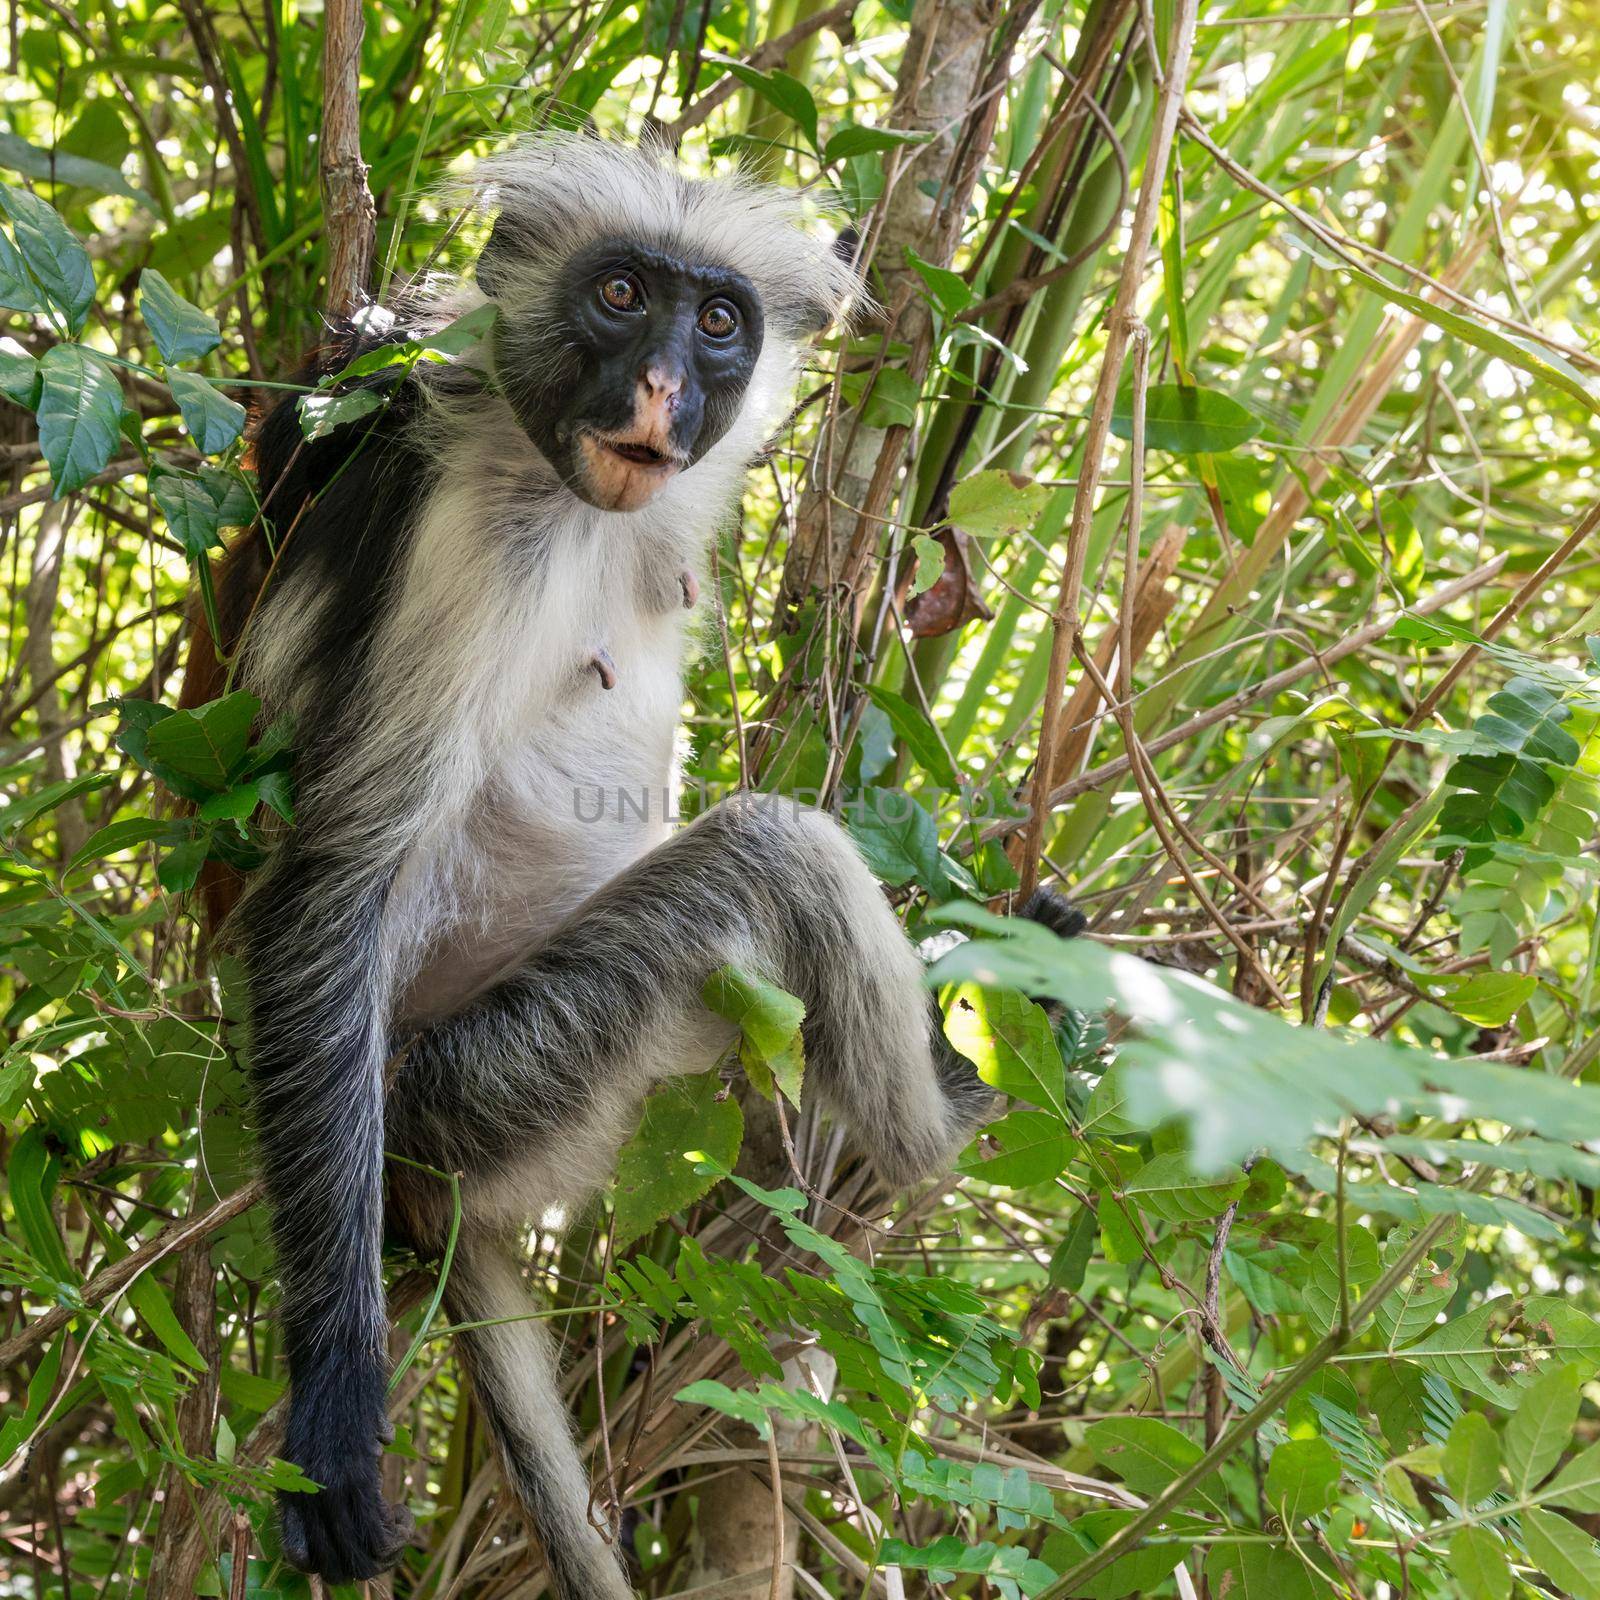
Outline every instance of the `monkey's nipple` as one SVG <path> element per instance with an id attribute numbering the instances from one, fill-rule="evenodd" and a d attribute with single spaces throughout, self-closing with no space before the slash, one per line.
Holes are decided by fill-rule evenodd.
<path id="1" fill-rule="evenodd" d="M 602 689 L 609 691 L 615 687 L 617 680 L 617 672 L 615 664 L 609 653 L 603 646 L 595 650 L 588 664 L 598 674 Z"/>
<path id="2" fill-rule="evenodd" d="M 693 572 L 686 568 L 680 574 L 679 581 L 684 609 L 692 610 L 697 603 L 700 591 L 698 580 Z"/>

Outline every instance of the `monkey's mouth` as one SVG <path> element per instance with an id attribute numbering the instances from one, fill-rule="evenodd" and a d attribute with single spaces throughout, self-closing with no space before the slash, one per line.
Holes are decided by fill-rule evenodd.
<path id="1" fill-rule="evenodd" d="M 579 494 L 601 508 L 611 510 L 637 510 L 653 498 L 689 462 L 687 457 L 637 434 L 617 436 L 586 430 L 580 437 L 583 465 L 583 484 Z"/>
<path id="2" fill-rule="evenodd" d="M 652 470 L 677 469 L 684 464 L 682 456 L 661 449 L 644 441 L 601 438 L 600 442 L 607 451 L 632 465 Z"/>

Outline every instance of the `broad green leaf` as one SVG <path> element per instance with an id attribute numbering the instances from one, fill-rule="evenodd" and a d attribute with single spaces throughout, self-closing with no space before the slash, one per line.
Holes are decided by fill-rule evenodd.
<path id="1" fill-rule="evenodd" d="M 1576 1600 L 1600 1600 L 1600 1555 L 1592 1538 L 1578 1526 L 1554 1513 L 1536 1508 L 1525 1511 L 1522 1516 L 1523 1542 L 1530 1558 L 1562 1592 Z"/>
<path id="2" fill-rule="evenodd" d="M 110 462 L 117 446 L 123 407 L 123 393 L 110 367 L 94 353 L 77 344 L 59 344 L 50 348 L 40 361 L 42 388 L 38 412 L 40 446 L 51 473 L 53 490 L 58 497 L 80 490 Z"/>
<path id="3" fill-rule="evenodd" d="M 1508 1600 L 1512 1592 L 1513 1578 L 1502 1543 L 1483 1527 L 1464 1527 L 1452 1535 L 1448 1549 L 1448 1567 L 1461 1585 L 1462 1600 Z"/>
<path id="4" fill-rule="evenodd" d="M 312 442 L 328 437 L 339 427 L 371 414 L 386 405 L 386 396 L 370 388 L 357 388 L 343 394 L 313 394 L 302 396 L 298 403 L 302 430 L 305 438 Z"/>
<path id="5" fill-rule="evenodd" d="M 1308 1321 L 1317 1332 L 1324 1333 L 1334 1328 L 1339 1316 L 1341 1273 L 1339 1244 L 1336 1235 L 1331 1234 L 1311 1254 L 1304 1300 Z M 1380 1251 L 1373 1234 L 1363 1226 L 1352 1226 L 1346 1230 L 1343 1267 L 1348 1306 L 1353 1307 L 1360 1298 L 1362 1289 L 1376 1281 L 1382 1270 Z"/>
<path id="6" fill-rule="evenodd" d="M 1146 392 L 1145 441 L 1149 448 L 1180 454 L 1217 454 L 1232 450 L 1261 432 L 1261 419 L 1236 401 L 1215 389 L 1175 384 L 1152 384 Z M 1116 437 L 1127 440 L 1132 438 L 1132 394 L 1130 389 L 1117 396 L 1110 427 Z"/>
<path id="7" fill-rule="evenodd" d="M 895 366 L 883 366 L 874 374 L 866 372 L 846 373 L 844 380 L 844 391 L 848 401 L 861 407 L 863 419 L 869 427 L 884 429 L 897 426 L 909 428 L 914 426 L 922 392 L 905 369 Z"/>
<path id="8" fill-rule="evenodd" d="M 945 1021 L 945 1033 L 952 1046 L 975 1065 L 980 1078 L 994 1089 L 1052 1111 L 1064 1125 L 1069 1115 L 1065 1091 L 1066 1069 L 1047 1014 L 1035 1003 L 1015 990 L 986 988 L 977 984 L 965 984 L 954 994 Z"/>
<path id="9" fill-rule="evenodd" d="M 1537 992 L 1539 984 L 1535 975 L 1509 972 L 1483 972 L 1457 978 L 1453 974 L 1440 1001 L 1452 1013 L 1480 1026 L 1492 1028 L 1504 1026 Z M 1424 988 L 1434 988 L 1434 979 L 1424 980 Z"/>
<path id="10" fill-rule="evenodd" d="M 818 145 L 818 113 L 810 89 L 798 79 L 782 71 L 762 72 L 733 57 L 707 52 L 705 59 L 715 63 L 754 91 L 797 125 L 813 150 Z"/>
<path id="11" fill-rule="evenodd" d="M 0 207 L 12 221 L 17 249 L 35 281 L 42 286 L 51 302 L 65 315 L 69 331 L 75 338 L 84 326 L 95 295 L 95 279 L 87 251 L 49 204 L 27 190 L 0 182 Z"/>
<path id="12" fill-rule="evenodd" d="M 977 297 L 972 288 L 959 273 L 927 262 L 908 246 L 905 250 L 906 261 L 924 282 L 930 298 L 939 311 L 947 317 L 953 317 L 973 304 Z"/>
<path id="13" fill-rule="evenodd" d="M 647 1099 L 641 1124 L 618 1158 L 614 1195 L 616 1246 L 619 1250 L 651 1229 L 657 1222 L 701 1198 L 718 1181 L 715 1171 L 697 1172 L 687 1155 L 703 1152 L 726 1170 L 735 1162 L 743 1138 L 743 1118 L 737 1101 L 725 1092 L 715 1071 L 667 1081 Z"/>
<path id="14" fill-rule="evenodd" d="M 247 751 L 250 732 L 261 705 L 257 699 L 246 691 L 238 691 L 194 710 L 179 710 L 151 725 L 145 736 L 145 746 L 152 761 L 218 792 L 228 789 L 233 771 Z"/>
<path id="15" fill-rule="evenodd" d="M 188 431 L 202 455 L 214 455 L 226 450 L 241 434 L 246 418 L 245 408 L 225 395 L 206 379 L 197 374 L 179 370 L 168 370 L 168 383 L 178 404 Z"/>
<path id="16" fill-rule="evenodd" d="M 63 138 L 47 150 L 32 144 L 9 131 L 0 131 L 0 165 L 39 181 L 84 188 L 105 194 L 117 194 L 134 201 L 149 212 L 156 209 L 150 196 L 127 181 L 116 167 L 71 151 Z M 106 105 L 104 100 L 95 100 L 90 105 Z"/>
<path id="17" fill-rule="evenodd" d="M 1431 1257 L 1424 1257 L 1402 1283 L 1378 1307 L 1374 1318 L 1375 1326 L 1389 1349 L 1396 1349 L 1423 1335 L 1436 1321 L 1437 1317 L 1451 1298 L 1455 1289 L 1454 1279 Z M 1385 1267 L 1397 1259 L 1409 1242 L 1410 1230 L 1397 1229 L 1386 1242 L 1382 1254 Z"/>
<path id="18" fill-rule="evenodd" d="M 958 1169 L 963 1174 L 1008 1187 L 1019 1188 L 1052 1181 L 1070 1164 L 1076 1144 L 1063 1122 L 1046 1112 L 1017 1109 L 991 1124 L 973 1150 L 961 1160 Z M 999 1154 L 985 1155 L 981 1153 L 989 1140 L 999 1147 Z"/>
<path id="19" fill-rule="evenodd" d="M 898 739 L 925 771 L 944 787 L 953 791 L 960 788 L 960 778 L 951 757 L 946 751 L 926 713 L 903 697 L 875 684 L 867 689 L 871 700 L 888 718 Z M 893 791 L 870 790 L 867 795 L 884 795 Z"/>
<path id="20" fill-rule="evenodd" d="M 1571 1443 L 1580 1403 L 1580 1387 L 1584 1374 L 1577 1365 L 1567 1364 L 1546 1368 L 1524 1392 L 1515 1412 L 1503 1427 L 1505 1460 L 1514 1491 L 1524 1497 L 1548 1474 Z"/>
<path id="21" fill-rule="evenodd" d="M 1272 1546 L 1256 1544 L 1216 1544 L 1205 1558 L 1205 1573 L 1213 1600 L 1328 1600 L 1332 1593 L 1326 1586 L 1314 1580 L 1303 1563 L 1287 1550 Z"/>
<path id="22" fill-rule="evenodd" d="M 140 309 L 164 362 L 170 365 L 201 359 L 221 343 L 220 329 L 214 317 L 183 299 L 159 271 L 146 266 L 140 276 Z"/>
<path id="23" fill-rule="evenodd" d="M 44 786 L 25 794 L 12 797 L 10 804 L 0 809 L 0 832 L 12 838 L 33 821 L 67 801 L 97 790 L 109 787 L 115 782 L 114 774 L 89 772 Z"/>
<path id="24" fill-rule="evenodd" d="M 1340 1463 L 1331 1446 L 1322 1438 L 1289 1439 L 1274 1450 L 1268 1468 L 1265 1487 L 1268 1501 L 1277 1508 L 1287 1526 L 1319 1514 L 1330 1506 L 1336 1496 L 1341 1476 Z"/>
<path id="25" fill-rule="evenodd" d="M 1501 1454 L 1499 1440 L 1489 1419 L 1480 1412 L 1463 1412 L 1453 1425 L 1445 1444 L 1442 1461 L 1443 1480 L 1461 1506 L 1470 1509 L 1485 1499 L 1499 1486 Z"/>
<path id="26" fill-rule="evenodd" d="M 1098 1219 L 1093 1208 L 1086 1204 L 1079 1207 L 1051 1257 L 1047 1275 L 1051 1285 L 1075 1293 L 1082 1288 L 1098 1231 Z"/>
<path id="27" fill-rule="evenodd" d="M 203 560 L 208 550 L 222 547 L 220 509 L 208 486 L 199 479 L 171 473 L 162 473 L 151 478 L 150 489 L 175 537 L 180 541 L 191 562 Z"/>
<path id="28" fill-rule="evenodd" d="M 1098 1462 L 1117 1473 L 1135 1492 L 1147 1496 L 1158 1494 L 1201 1459 L 1204 1452 L 1200 1444 L 1169 1424 L 1155 1418 L 1132 1416 L 1113 1418 L 1091 1424 L 1084 1434 L 1084 1444 Z M 1221 1500 L 1221 1487 L 1213 1475 L 1198 1483 L 1187 1498 L 1208 1501 Z"/>
<path id="29" fill-rule="evenodd" d="M 937 826 L 931 814 L 902 790 L 867 788 L 844 809 L 845 827 L 874 875 L 895 888 L 913 882 L 937 892 L 943 887 L 946 873 L 941 860 Z"/>
<path id="30" fill-rule="evenodd" d="M 30 276 L 16 247 L 6 233 L 0 230 L 0 308 L 31 314 L 48 310 L 47 302 Z"/>
<path id="31" fill-rule="evenodd" d="M 1226 1169 L 1220 1174 L 1203 1177 L 1195 1173 L 1187 1158 L 1177 1151 L 1154 1155 L 1125 1185 L 1125 1195 L 1145 1212 L 1171 1222 L 1199 1221 L 1219 1215 L 1243 1194 L 1248 1182 L 1245 1174 L 1237 1169 Z"/>
<path id="32" fill-rule="evenodd" d="M 823 165 L 830 166 L 856 156 L 874 153 L 907 144 L 925 142 L 930 136 L 926 132 L 854 125 L 847 125 L 834 132 L 825 143 L 822 156 Z"/>
<path id="33" fill-rule="evenodd" d="M 756 1089 L 770 1100 L 779 1089 L 794 1106 L 800 1106 L 804 1063 L 801 1024 L 806 1011 L 803 1002 L 785 990 L 731 964 L 715 970 L 705 981 L 700 995 L 708 1010 L 734 1023 L 740 1030 L 740 1060 Z"/>
<path id="34" fill-rule="evenodd" d="M 135 1279 L 126 1292 L 129 1302 L 167 1351 L 192 1369 L 203 1372 L 207 1370 L 208 1364 L 181 1324 L 164 1288 L 155 1276 L 146 1272 Z"/>
<path id="35" fill-rule="evenodd" d="M 1541 1492 L 1541 1498 L 1573 1511 L 1592 1514 L 1600 1511 L 1600 1444 L 1593 1444 L 1565 1465 Z"/>
<path id="36" fill-rule="evenodd" d="M 989 469 L 972 474 L 955 486 L 949 498 L 949 520 L 976 538 L 1000 537 L 1028 531 L 1036 523 L 1051 495 L 1050 488 L 1029 478 L 998 469 Z"/>
<path id="37" fill-rule="evenodd" d="M 0 340 L 0 394 L 29 410 L 36 409 L 41 391 L 40 363 L 11 340 Z M 4 304 L 4 296 L 0 293 L 0 304 Z"/>

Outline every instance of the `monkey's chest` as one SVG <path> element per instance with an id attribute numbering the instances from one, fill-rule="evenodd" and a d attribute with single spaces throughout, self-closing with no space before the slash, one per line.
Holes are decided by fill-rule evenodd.
<path id="1" fill-rule="evenodd" d="M 652 650 L 646 638 L 607 652 L 609 686 L 575 649 L 570 670 L 506 723 L 506 736 L 477 755 L 482 777 L 453 817 L 408 862 L 399 887 L 398 912 L 432 928 L 402 1002 L 402 1013 L 414 1022 L 435 1019 L 453 1011 L 555 932 L 592 894 L 663 840 L 675 823 L 679 796 L 674 748 L 682 697 L 676 643 Z"/>

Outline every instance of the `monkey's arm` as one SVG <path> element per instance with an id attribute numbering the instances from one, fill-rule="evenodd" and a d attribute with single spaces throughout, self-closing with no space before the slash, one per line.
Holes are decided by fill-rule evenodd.
<path id="1" fill-rule="evenodd" d="M 562 1136 L 586 1112 L 620 1100 L 629 1106 L 659 1077 L 704 1064 L 717 1026 L 699 997 L 706 977 L 724 963 L 745 965 L 802 998 L 808 1083 L 849 1126 L 889 1182 L 904 1183 L 937 1169 L 966 1141 L 992 1102 L 992 1094 L 945 1044 L 921 983 L 921 965 L 851 842 L 829 818 L 768 797 L 766 807 L 726 801 L 612 881 L 514 972 L 451 1018 L 411 1040 L 399 1064 L 388 1109 L 394 1146 L 445 1169 L 479 1171 Z"/>
<path id="2" fill-rule="evenodd" d="M 251 995 L 249 1058 L 282 1287 L 281 1317 L 292 1386 L 284 1454 L 323 1488 L 319 1494 L 283 1497 L 283 1544 L 291 1561 L 332 1581 L 366 1578 L 391 1566 L 410 1528 L 407 1517 L 384 1504 L 379 1485 L 379 1456 L 388 1431 L 385 1411 L 387 1323 L 381 1275 L 384 1031 L 386 1001 L 377 935 L 386 884 L 354 878 L 296 834 L 277 851 L 238 911 L 233 940 L 246 967 Z"/>

